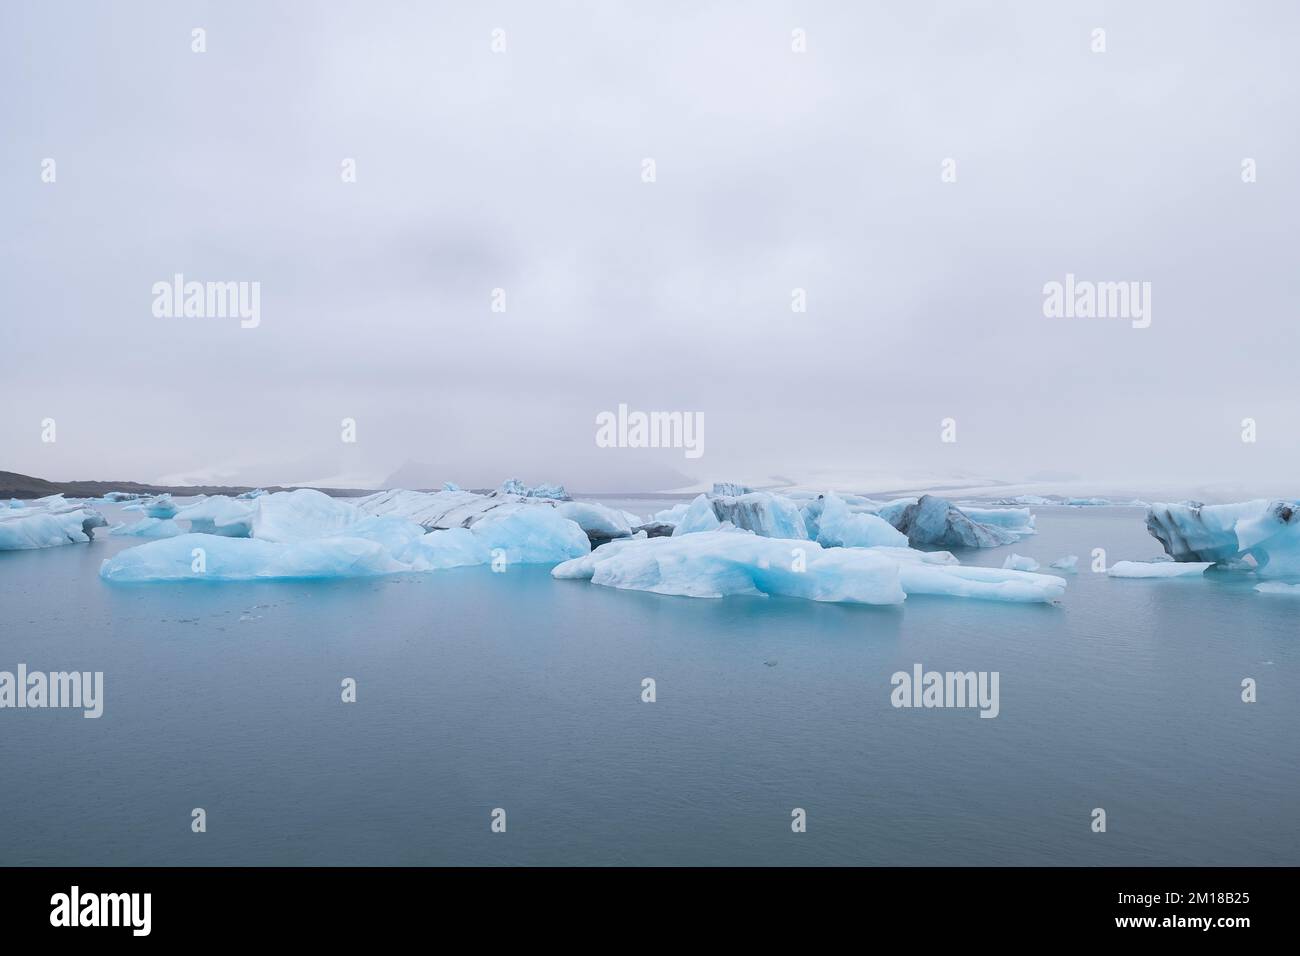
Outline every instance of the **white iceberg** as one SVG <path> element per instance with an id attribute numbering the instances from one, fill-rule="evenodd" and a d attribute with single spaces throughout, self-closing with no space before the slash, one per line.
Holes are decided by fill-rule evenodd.
<path id="1" fill-rule="evenodd" d="M 186 532 L 173 519 L 167 518 L 145 517 L 130 525 L 119 525 L 112 528 L 109 533 L 115 536 L 132 536 L 148 538 L 159 538 L 174 537 Z"/>
<path id="2" fill-rule="evenodd" d="M 471 528 L 485 517 L 535 510 L 553 511 L 577 524 L 593 539 L 601 541 L 631 535 L 632 527 L 625 513 L 598 503 L 565 501 L 499 491 L 484 495 L 458 490 L 444 490 L 437 492 L 420 492 L 397 489 L 378 493 L 355 500 L 358 513 L 399 516 L 415 521 L 428 530 L 455 528 Z"/>
<path id="3" fill-rule="evenodd" d="M 60 495 L 55 495 L 0 510 L 0 551 L 37 549 L 91 541 L 94 528 L 107 527 L 107 521 L 98 510 L 67 501 Z"/>
<path id="4" fill-rule="evenodd" d="M 1055 560 L 1050 564 L 1050 568 L 1071 573 L 1077 573 L 1077 569 L 1078 555 L 1068 555 Z"/>
<path id="5" fill-rule="evenodd" d="M 462 527 L 428 532 L 412 543 L 402 555 L 402 560 L 408 563 L 412 571 L 433 571 L 465 566 L 488 564 L 491 558 L 490 549 L 470 530 Z"/>
<path id="6" fill-rule="evenodd" d="M 282 540 L 189 533 L 127 549 L 101 563 L 100 577 L 111 582 L 178 581 L 232 581 L 304 578 L 341 578 L 439 570 L 458 566 L 487 564 L 499 556 L 505 564 L 556 563 L 587 554 L 591 543 L 578 525 L 547 507 L 490 515 L 470 529 L 458 528 L 429 532 L 413 521 L 393 515 L 359 516 L 334 532 Z M 306 520 L 320 502 L 301 497 L 275 507 L 271 516 L 276 534 L 303 534 Z M 338 524 L 337 516 L 325 514 L 325 525 Z"/>
<path id="7" fill-rule="evenodd" d="M 146 517 L 161 518 L 172 518 L 177 514 L 178 507 L 174 502 L 170 494 L 163 494 L 155 496 L 136 500 L 124 507 L 123 511 L 142 511 Z"/>
<path id="8" fill-rule="evenodd" d="M 1231 564 L 1251 559 L 1260 577 L 1300 577 L 1300 503 L 1289 500 L 1257 500 L 1219 505 L 1202 505 L 1196 502 L 1176 504 L 1155 503 L 1150 506 L 1146 519 L 1148 531 L 1160 541 L 1166 552 L 1177 562 L 1210 562 Z"/>
<path id="9" fill-rule="evenodd" d="M 1013 553 L 1004 560 L 1003 569 L 1009 569 L 1028 572 L 1033 572 L 1038 570 L 1040 566 L 1038 561 L 1032 558 Z"/>
<path id="10" fill-rule="evenodd" d="M 981 525 L 999 528 L 1022 537 L 1036 534 L 1035 518 L 1028 508 L 993 508 L 965 505 L 961 505 L 959 510 L 973 521 Z"/>
<path id="11" fill-rule="evenodd" d="M 591 549 L 589 537 L 577 524 L 549 508 L 534 508 L 503 513 L 490 513 L 475 523 L 470 529 L 477 539 L 489 549 L 503 551 L 507 563 L 556 563 L 587 554 Z"/>
<path id="12" fill-rule="evenodd" d="M 1292 584 L 1276 581 L 1268 581 L 1256 585 L 1254 590 L 1260 593 L 1296 597 L 1300 597 L 1300 584 Z"/>
<path id="13" fill-rule="evenodd" d="M 738 496 L 720 496 L 709 499 L 715 515 L 720 522 L 729 522 L 736 527 L 766 537 L 786 539 L 808 539 L 808 533 L 799 505 L 790 498 L 768 492 L 748 492 Z"/>
<path id="14" fill-rule="evenodd" d="M 1171 578 L 1201 576 L 1206 569 L 1212 566 L 1215 562 L 1191 562 L 1157 561 L 1153 562 L 1119 561 L 1112 565 L 1107 572 L 1108 576 L 1118 578 Z"/>
<path id="15" fill-rule="evenodd" d="M 819 601 L 897 605 L 909 594 L 942 595 L 1016 602 L 1054 602 L 1065 592 L 1066 582 L 1059 577 L 1008 570 L 960 567 L 948 552 L 930 554 L 906 548 L 824 548 L 815 542 L 793 539 L 775 539 L 741 531 L 692 532 L 680 536 L 613 541 L 582 557 L 559 565 L 551 571 L 555 578 L 588 579 L 597 585 L 693 597 L 718 597 L 741 594 L 785 595 Z"/>
<path id="16" fill-rule="evenodd" d="M 672 533 L 673 537 L 716 530 L 722 525 L 714 510 L 711 502 L 706 495 L 701 494 L 692 501 L 685 512 L 675 526 Z"/>
<path id="17" fill-rule="evenodd" d="M 265 495 L 254 500 L 254 510 L 251 521 L 251 533 L 254 538 L 272 542 L 286 542 L 312 539 L 339 532 L 361 519 L 362 515 L 355 506 L 312 489 L 299 489 Z"/>
<path id="18" fill-rule="evenodd" d="M 504 495 L 516 495 L 529 498 L 540 498 L 558 500 L 567 500 L 569 497 L 563 485 L 553 484 L 543 484 L 536 486 L 526 486 L 519 478 L 510 478 L 503 482 L 497 491 Z"/>
<path id="19" fill-rule="evenodd" d="M 254 517 L 258 508 L 257 499 L 268 496 L 264 493 L 251 498 L 220 496 L 211 496 L 177 509 L 176 519 L 189 521 L 190 532 L 213 534 L 234 537 L 248 537 L 252 535 Z"/>
<path id="20" fill-rule="evenodd" d="M 822 499 L 821 511 L 817 518 L 817 529 L 816 541 L 826 547 L 874 547 L 878 546 L 907 547 L 908 537 L 877 515 L 863 512 L 851 513 L 846 502 L 833 492 L 827 492 Z"/>
<path id="21" fill-rule="evenodd" d="M 334 537 L 285 543 L 248 538 L 234 538 L 202 534 L 185 534 L 127 549 L 101 563 L 100 577 L 110 582 L 229 581 L 360 577 L 387 574 L 407 570 L 407 566 L 395 560 L 380 543 L 360 538 Z"/>

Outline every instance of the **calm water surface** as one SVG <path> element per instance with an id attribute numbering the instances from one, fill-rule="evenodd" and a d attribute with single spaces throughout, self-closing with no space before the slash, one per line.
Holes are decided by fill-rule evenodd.
<path id="1" fill-rule="evenodd" d="M 101 534 L 92 544 L 0 555 L 0 669 L 104 670 L 106 706 L 98 721 L 65 710 L 0 710 L 0 864 L 1300 864 L 1300 696 L 1296 692 L 1299 599 L 1258 595 L 1249 576 L 1216 574 L 1204 580 L 1123 581 L 1088 572 L 1092 548 L 1105 547 L 1111 561 L 1159 554 L 1138 509 L 1038 509 L 1039 534 L 1014 546 L 961 556 L 965 563 L 999 566 L 1011 550 L 1048 562 L 1069 552 L 1081 556 L 1062 606 L 1020 606 L 919 596 L 896 608 L 825 605 L 791 599 L 690 600 L 551 580 L 547 568 L 467 569 L 380 579 L 322 582 L 108 586 L 96 577 L 101 559 L 139 540 Z M 928 669 L 1000 671 L 1001 715 L 989 721 L 972 710 L 896 710 L 889 703 L 891 674 L 920 662 Z M 1241 678 L 1258 680 L 1259 703 L 1240 702 Z M 1108 833 L 1090 833 L 1091 808 L 1107 809 Z M 358 703 L 340 703 L 340 680 L 357 679 Z M 508 833 L 489 832 L 492 808 L 507 809 Z M 207 809 L 208 833 L 190 832 L 191 808 Z M 807 833 L 790 832 L 791 807 L 807 809 Z M 640 702 L 642 678 L 657 680 L 657 703 Z M 671 504 L 628 502 L 640 514 Z M 136 517 L 107 505 L 110 522 Z"/>

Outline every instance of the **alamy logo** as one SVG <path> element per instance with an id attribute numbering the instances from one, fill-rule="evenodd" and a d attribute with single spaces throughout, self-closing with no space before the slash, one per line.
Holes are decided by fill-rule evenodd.
<path id="1" fill-rule="evenodd" d="M 241 328 L 256 328 L 260 323 L 260 282 L 238 281 L 213 282 L 186 281 L 182 274 L 176 273 L 170 282 L 160 281 L 152 285 L 153 300 L 152 313 L 157 318 L 240 318 Z"/>
<path id="2" fill-rule="evenodd" d="M 1066 273 L 1065 282 L 1050 281 L 1043 286 L 1043 315 L 1049 318 L 1115 318 L 1131 320 L 1134 328 L 1148 328 L 1151 323 L 1151 282 L 1126 281 L 1096 282 L 1076 279 L 1073 273 Z"/>
<path id="3" fill-rule="evenodd" d="M 999 672 L 924 672 L 921 663 L 915 663 L 911 674 L 900 670 L 891 676 L 891 704 L 896 708 L 979 708 L 981 718 L 996 718 L 999 713 Z"/>
<path id="4" fill-rule="evenodd" d="M 703 455 L 703 412 L 695 412 L 629 411 L 627 404 L 619 404 L 617 412 L 603 411 L 597 414 L 595 421 L 597 428 L 595 440 L 597 446 L 603 448 L 682 448 L 687 459 L 697 459 Z"/>
<path id="5" fill-rule="evenodd" d="M 23 709 L 64 708 L 82 709 L 84 718 L 99 718 L 103 711 L 103 672 L 29 672 L 25 663 L 18 663 L 16 672 L 0 671 L 0 709 L 7 708 Z"/>
<path id="6" fill-rule="evenodd" d="M 54 894 L 51 898 L 50 925 L 56 927 L 131 927 L 134 936 L 148 936 L 151 931 L 151 893 L 81 893 L 78 886 L 73 885 L 68 893 Z"/>

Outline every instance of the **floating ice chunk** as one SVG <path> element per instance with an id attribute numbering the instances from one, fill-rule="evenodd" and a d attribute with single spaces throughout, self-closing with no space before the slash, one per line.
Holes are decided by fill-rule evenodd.
<path id="1" fill-rule="evenodd" d="M 952 565 L 933 565 L 920 562 L 901 562 L 900 567 L 900 582 L 907 595 L 940 595 L 1017 603 L 1053 603 L 1063 596 L 1067 586 L 1065 579 L 1055 576 L 1014 570 Z"/>
<path id="2" fill-rule="evenodd" d="M 691 506 L 691 502 L 679 502 L 670 508 L 656 512 L 651 515 L 648 523 L 675 526 L 680 523 Z"/>
<path id="3" fill-rule="evenodd" d="M 1153 503 L 1147 513 L 1147 530 L 1160 541 L 1166 552 L 1179 562 L 1235 562 L 1250 558 L 1256 562 L 1257 573 L 1262 577 L 1283 577 L 1300 576 L 1300 503 L 1295 501 L 1258 499 L 1251 501 L 1220 505 L 1203 505 L 1194 502 L 1178 504 Z"/>
<path id="4" fill-rule="evenodd" d="M 491 550 L 470 529 L 453 528 L 428 532 L 412 543 L 401 556 L 413 571 L 433 571 L 465 566 L 488 564 L 491 559 Z"/>
<path id="5" fill-rule="evenodd" d="M 533 498 L 541 498 L 557 500 L 567 500 L 569 497 L 564 487 L 557 484 L 543 484 L 532 487 L 526 486 L 519 478 L 510 478 L 503 482 L 498 491 L 502 494 Z"/>
<path id="6" fill-rule="evenodd" d="M 590 536 L 598 536 L 606 538 L 617 538 L 631 535 L 632 527 L 625 513 L 598 503 L 569 501 L 558 504 L 555 509 L 556 513 L 576 523 Z"/>
<path id="7" fill-rule="evenodd" d="M 1008 569 L 1029 572 L 1037 571 L 1040 567 L 1039 562 L 1032 558 L 1013 553 L 1004 560 L 1003 569 Z"/>
<path id="8" fill-rule="evenodd" d="M 898 562 L 865 549 L 823 549 L 814 542 L 776 539 L 745 533 L 693 533 L 682 536 L 619 540 L 602 546 L 588 556 L 561 564 L 551 572 L 556 578 L 588 578 L 596 585 L 691 597 L 720 597 L 728 595 L 784 595 L 822 601 L 874 604 L 900 604 L 905 596 L 898 583 Z"/>
<path id="9" fill-rule="evenodd" d="M 1270 581 L 1255 585 L 1254 590 L 1261 593 L 1296 597 L 1300 597 L 1300 584 L 1292 584 L 1275 581 Z"/>
<path id="10" fill-rule="evenodd" d="M 1185 562 L 1163 561 L 1152 562 L 1118 561 L 1108 569 L 1108 576 L 1119 578 L 1167 578 L 1201 576 L 1206 569 L 1212 566 L 1214 562 Z"/>
<path id="11" fill-rule="evenodd" d="M 380 575 L 407 570 L 407 566 L 395 560 L 380 543 L 358 538 L 336 537 L 284 543 L 248 538 L 233 538 L 201 534 L 185 534 L 177 537 L 154 541 L 122 551 L 101 563 L 100 577 L 110 582 L 229 581 L 307 578 L 344 578 Z"/>
<path id="12" fill-rule="evenodd" d="M 123 511 L 142 511 L 146 517 L 163 518 L 172 518 L 177 514 L 178 507 L 174 502 L 170 494 L 163 494 L 138 500 L 124 506 Z"/>
<path id="13" fill-rule="evenodd" d="M 752 493 L 754 489 L 744 485 L 732 482 L 715 482 L 712 486 L 711 495 L 715 497 L 723 496 L 736 497 Z"/>
<path id="14" fill-rule="evenodd" d="M 490 550 L 501 549 L 508 563 L 557 563 L 589 553 L 591 549 L 588 535 L 574 522 L 561 516 L 552 508 L 537 507 L 522 509 L 507 513 L 491 512 L 474 523 L 471 529 L 474 535 Z"/>
<path id="15" fill-rule="evenodd" d="M 779 594 L 814 600 L 874 604 L 897 604 L 908 594 L 933 594 L 1017 602 L 1054 602 L 1064 593 L 1066 581 L 1058 577 L 1000 569 L 960 567 L 947 552 L 928 554 L 905 548 L 822 548 L 818 543 L 793 539 L 772 539 L 745 533 L 694 533 L 672 538 L 623 539 L 602 546 L 589 555 L 557 566 L 551 573 L 556 578 L 590 579 L 593 584 L 683 596 L 710 597 L 738 594 Z"/>
<path id="16" fill-rule="evenodd" d="M 85 543 L 93 538 L 93 528 L 108 526 L 102 513 L 92 508 L 70 504 L 59 495 L 33 501 L 31 505 L 0 510 L 0 551 L 38 549 L 74 543 Z"/>
<path id="17" fill-rule="evenodd" d="M 173 537 L 185 533 L 174 519 L 164 518 L 145 517 L 130 525 L 119 525 L 112 528 L 110 534 L 116 536 L 135 536 L 149 538 L 160 538 Z"/>
<path id="18" fill-rule="evenodd" d="M 1068 555 L 1055 560 L 1050 564 L 1050 568 L 1063 571 L 1069 573 L 1077 573 L 1078 555 Z"/>
<path id="19" fill-rule="evenodd" d="M 750 492 L 736 497 L 726 496 L 709 499 L 718 521 L 729 521 L 736 527 L 765 537 L 785 539 L 806 539 L 808 534 L 799 505 L 794 500 L 767 492 Z"/>
<path id="20" fill-rule="evenodd" d="M 313 539 L 337 533 L 360 519 L 361 515 L 356 507 L 312 489 L 299 489 L 294 491 L 273 493 L 256 499 L 251 526 L 253 537 L 266 541 L 283 542 Z"/>
<path id="21" fill-rule="evenodd" d="M 701 532 L 716 531 L 721 524 L 714 510 L 712 502 L 705 495 L 701 494 L 694 499 L 673 529 L 672 536 L 674 537 Z"/>
<path id="22" fill-rule="evenodd" d="M 826 547 L 907 547 L 908 537 L 878 516 L 868 513 L 851 513 L 843 500 L 833 492 L 827 492 L 823 498 L 821 512 L 817 519 L 817 542 Z"/>
<path id="23" fill-rule="evenodd" d="M 252 500 L 268 494 L 268 492 L 261 488 L 257 488 L 240 494 L 236 496 L 237 500 Z"/>
<path id="24" fill-rule="evenodd" d="M 914 547 L 935 546 L 949 548 L 954 547 L 975 548 L 992 547 L 1012 543 L 1020 536 L 999 527 L 980 524 L 972 520 L 960 510 L 944 499 L 924 494 L 915 504 L 906 505 L 895 521 L 882 510 L 881 514 L 907 536 L 909 543 Z"/>
<path id="25" fill-rule="evenodd" d="M 993 508 L 969 506 L 962 505 L 959 510 L 973 521 L 984 526 L 997 527 L 1022 537 L 1036 534 L 1035 518 L 1028 508 Z"/>
<path id="26" fill-rule="evenodd" d="M 190 521 L 190 532 L 213 534 L 234 537 L 251 537 L 253 520 L 258 507 L 254 499 L 241 496 L 233 499 L 227 496 L 211 496 L 181 508 L 176 513 L 176 519 Z"/>
<path id="27" fill-rule="evenodd" d="M 462 490 L 460 486 L 450 481 L 444 481 L 442 488 L 443 491 L 457 492 Z"/>
<path id="28" fill-rule="evenodd" d="M 349 525 L 343 530 L 327 537 L 335 538 L 340 537 L 357 538 L 374 542 L 380 545 L 393 557 L 404 561 L 408 560 L 404 556 L 412 546 L 427 536 L 421 525 L 404 518 L 393 516 L 367 516 Z"/>
<path id="29" fill-rule="evenodd" d="M 460 490 L 447 490 L 431 493 L 394 489 L 356 499 L 355 506 L 361 514 L 394 515 L 414 520 L 429 530 L 454 527 L 465 527 L 490 510 L 523 500 L 516 496 L 482 495 Z"/>

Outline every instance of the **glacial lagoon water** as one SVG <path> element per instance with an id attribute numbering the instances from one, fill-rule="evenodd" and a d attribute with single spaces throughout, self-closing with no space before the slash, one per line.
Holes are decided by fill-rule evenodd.
<path id="1" fill-rule="evenodd" d="M 1255 594 L 1250 575 L 1212 574 L 1205 580 L 1115 580 L 1089 571 L 1092 548 L 1104 547 L 1110 561 L 1158 555 L 1137 508 L 1037 508 L 1039 534 L 1010 547 L 961 555 L 964 563 L 998 566 L 1012 550 L 1047 563 L 1067 553 L 1081 557 L 1060 607 L 917 597 L 890 608 L 817 604 L 793 599 L 698 600 L 610 590 L 578 581 L 552 581 L 545 567 L 459 570 L 376 579 L 314 582 L 108 586 L 96 577 L 101 559 L 140 541 L 100 532 L 92 544 L 0 554 L 0 669 L 103 670 L 106 700 L 100 720 L 61 710 L 0 710 L 0 865 L 603 864 L 1082 864 L 1086 865 L 1293 864 L 1300 862 L 1300 694 L 1300 598 Z M 919 663 L 927 669 L 1000 672 L 1000 716 L 981 720 L 975 710 L 894 709 L 889 675 Z M 1242 678 L 1258 681 L 1258 703 L 1240 701 Z M 356 678 L 358 702 L 341 703 L 340 681 Z M 207 810 L 207 833 L 190 832 L 193 807 Z M 807 810 L 807 833 L 790 831 L 793 807 Z M 1107 833 L 1090 831 L 1093 807 L 1107 810 Z M 490 812 L 507 810 L 507 833 L 491 833 Z M 657 702 L 641 702 L 642 678 L 656 679 Z M 624 501 L 639 514 L 667 505 Z M 134 518 L 106 505 L 110 523 Z"/>

